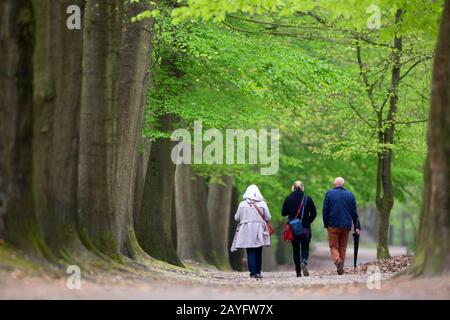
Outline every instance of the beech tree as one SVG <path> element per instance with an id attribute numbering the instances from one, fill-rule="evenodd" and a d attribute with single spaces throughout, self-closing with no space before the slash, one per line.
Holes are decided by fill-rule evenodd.
<path id="1" fill-rule="evenodd" d="M 172 212 L 176 209 L 173 207 L 174 201 L 174 189 L 175 165 L 171 160 L 171 153 L 172 149 L 176 144 L 168 138 L 160 138 L 152 143 L 145 181 L 142 205 L 137 224 L 137 237 L 140 244 L 145 251 L 153 257 L 168 262 L 172 264 L 181 266 L 182 264 L 177 254 L 171 231 L 172 223 Z M 170 131 L 175 120 L 175 116 L 169 114 L 161 116 L 159 120 L 160 130 L 166 133 Z"/>
<path id="2" fill-rule="evenodd" d="M 435 55 L 431 96 L 431 104 L 428 121 L 428 130 L 427 135 L 428 153 L 424 170 L 424 188 L 417 243 L 416 259 L 412 271 L 415 276 L 425 276 L 445 274 L 450 271 L 450 192 L 450 146 L 448 142 L 450 135 L 450 0 L 445 3 Z"/>
<path id="3" fill-rule="evenodd" d="M 207 204 L 208 194 L 208 186 L 205 178 L 194 171 L 191 178 L 192 198 L 193 205 L 192 208 L 195 219 L 194 234 L 194 240 L 197 244 L 200 259 L 212 265 L 216 265 L 215 253 L 213 247 L 213 237 L 211 233 L 210 222 L 210 218 L 208 214 Z"/>
<path id="4" fill-rule="evenodd" d="M 33 119 L 33 57 L 35 38 L 35 23 L 32 3 L 26 0 L 18 1 L 10 1 L 0 2 L 0 60 L 3 66 L 0 75 L 1 88 L 0 93 L 0 191 L 0 217 L 2 221 L 0 232 L 7 241 L 18 247 L 38 252 L 44 245 L 39 233 L 33 203 L 32 172 L 32 159 L 33 147 L 32 143 Z"/>
<path id="5" fill-rule="evenodd" d="M 207 205 L 210 223 L 211 236 L 213 240 L 212 244 L 216 257 L 216 265 L 222 269 L 230 269 L 229 253 L 230 249 L 229 245 L 229 225 L 231 208 L 232 186 L 233 177 L 229 176 L 222 176 L 221 181 L 210 183 L 209 188 Z"/>

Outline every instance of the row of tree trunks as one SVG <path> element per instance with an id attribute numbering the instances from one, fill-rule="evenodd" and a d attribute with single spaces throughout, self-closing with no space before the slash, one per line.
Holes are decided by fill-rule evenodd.
<path id="1" fill-rule="evenodd" d="M 450 136 L 450 1 L 446 0 L 445 4 L 434 61 L 430 112 L 429 112 L 427 137 L 428 151 L 424 173 L 424 186 L 423 199 L 419 227 L 416 257 L 412 272 L 416 276 L 430 276 L 444 274 L 449 274 L 450 268 L 450 145 L 448 140 Z"/>
<path id="2" fill-rule="evenodd" d="M 142 253 L 134 237 L 133 216 L 140 139 L 143 122 L 143 109 L 151 47 L 152 18 L 133 24 L 130 17 L 149 7 L 149 1 L 127 2 L 128 16 L 124 16 L 124 0 L 29 1 L 8 0 L 0 3 L 1 24 L 0 35 L 0 60 L 7 68 L 1 72 L 0 109 L 0 151 L 0 236 L 18 247 L 41 252 L 49 259 L 67 259 L 87 247 L 102 256 L 121 260 L 122 253 L 132 257 Z M 70 30 L 66 27 L 67 9 L 70 5 L 78 5 L 83 12 L 83 30 Z"/>

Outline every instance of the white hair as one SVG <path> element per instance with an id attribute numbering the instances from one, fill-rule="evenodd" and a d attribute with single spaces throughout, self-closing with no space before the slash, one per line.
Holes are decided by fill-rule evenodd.
<path id="1" fill-rule="evenodd" d="M 340 187 L 344 186 L 345 181 L 344 180 L 342 177 L 337 177 L 334 182 L 334 184 L 336 187 Z"/>
<path id="2" fill-rule="evenodd" d="M 299 190 L 304 191 L 304 186 L 303 182 L 302 182 L 298 180 L 294 182 L 291 188 L 291 191 L 294 192 L 295 190 Z"/>

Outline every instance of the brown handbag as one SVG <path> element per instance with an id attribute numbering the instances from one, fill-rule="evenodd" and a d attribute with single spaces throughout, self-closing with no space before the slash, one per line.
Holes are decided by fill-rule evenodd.
<path id="1" fill-rule="evenodd" d="M 268 229 L 269 234 L 270 236 L 274 233 L 274 229 L 272 225 L 271 226 L 270 222 L 266 221 L 266 220 L 263 215 L 260 211 L 258 207 L 255 204 L 254 206 L 260 216 L 263 220 L 264 221 L 266 222 Z"/>

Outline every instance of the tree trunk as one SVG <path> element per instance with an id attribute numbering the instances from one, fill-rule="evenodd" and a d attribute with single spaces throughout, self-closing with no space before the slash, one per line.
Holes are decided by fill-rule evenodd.
<path id="1" fill-rule="evenodd" d="M 232 244 L 238 223 L 235 221 L 234 217 L 239 205 L 240 200 L 239 197 L 239 192 L 234 186 L 232 189 L 231 206 L 229 220 L 228 248 L 230 248 Z M 239 271 L 243 271 L 243 266 L 242 259 L 243 261 L 244 250 L 237 250 L 237 251 L 229 253 L 230 264 L 233 270 Z"/>
<path id="2" fill-rule="evenodd" d="M 262 270 L 266 272 L 269 271 L 274 271 L 277 269 L 277 265 L 275 257 L 274 249 L 273 245 L 268 247 L 264 247 L 263 250 L 263 260 L 262 264 L 263 264 Z"/>
<path id="3" fill-rule="evenodd" d="M 137 162 L 137 171 L 135 183 L 135 192 L 133 214 L 134 226 L 136 230 L 136 224 L 139 219 L 139 214 L 141 210 L 142 203 L 143 197 L 143 193 L 145 182 L 145 178 L 147 170 L 149 157 L 151 150 L 151 141 L 145 137 L 141 137 L 141 145 L 140 143 L 141 148 L 139 149 Z"/>
<path id="4" fill-rule="evenodd" d="M 383 126 L 387 126 L 382 135 L 382 140 L 379 142 L 389 146 L 378 154 L 376 204 L 380 216 L 378 234 L 377 258 L 386 258 L 390 256 L 389 249 L 389 235 L 390 215 L 394 202 L 394 194 L 392 180 L 392 146 L 394 142 L 394 133 L 398 100 L 398 91 L 400 80 L 400 59 L 402 51 L 402 37 L 395 35 L 392 52 L 393 66 L 391 76 L 391 84 L 389 92 L 389 109 L 386 121 L 384 124 L 379 114 L 378 128 L 381 132 Z M 402 10 L 398 9 L 396 13 L 396 24 L 400 23 Z"/>
<path id="5" fill-rule="evenodd" d="M 76 202 L 77 188 L 78 138 L 81 86 L 82 46 L 82 32 L 78 30 L 70 30 L 65 27 L 66 21 L 66 15 L 62 14 L 68 6 L 75 4 L 82 8 L 82 1 L 76 1 L 64 0 L 55 2 L 34 0 L 33 7 L 36 20 L 36 38 L 34 59 L 33 148 L 33 196 L 36 215 L 46 243 L 57 258 L 68 258 L 84 250 L 77 233 L 76 220 L 77 206 Z"/>
<path id="6" fill-rule="evenodd" d="M 115 138 L 117 133 L 116 104 L 116 93 L 118 89 L 119 50 L 121 43 L 121 33 L 123 1 L 119 0 L 87 0 L 84 12 L 83 41 L 83 66 L 80 127 L 80 139 L 78 177 L 78 195 L 77 199 L 80 227 L 80 233 L 86 246 L 112 258 L 120 260 L 121 233 L 119 229 L 119 219 L 115 211 L 115 185 L 116 181 L 117 149 Z"/>
<path id="7" fill-rule="evenodd" d="M 211 264 L 216 265 L 215 255 L 212 244 L 212 240 L 209 217 L 208 215 L 207 202 L 208 187 L 204 178 L 192 171 L 192 176 L 191 185 L 193 206 L 192 206 L 196 224 L 194 229 L 195 241 L 197 244 L 200 258 L 206 262 Z"/>
<path id="8" fill-rule="evenodd" d="M 0 231 L 7 241 L 18 247 L 38 252 L 43 244 L 38 232 L 33 202 L 32 185 L 32 146 L 33 132 L 32 128 L 33 118 L 32 106 L 33 100 L 33 61 L 34 39 L 34 20 L 31 0 L 10 0 L 0 2 L 0 60 L 3 67 L 0 71 L 0 193 Z"/>
<path id="9" fill-rule="evenodd" d="M 275 256 L 277 265 L 283 265 L 287 264 L 286 252 L 287 242 L 283 241 L 282 240 L 282 234 L 284 230 L 285 225 L 285 221 L 282 221 L 276 225 L 276 234 L 275 232 L 278 242 L 276 248 Z"/>
<path id="10" fill-rule="evenodd" d="M 428 153 L 425 165 L 424 190 L 418 235 L 417 249 L 415 262 L 412 271 L 415 276 L 428 276 L 448 274 L 450 270 L 450 221 L 449 217 L 450 211 L 450 146 L 448 142 L 450 135 L 450 1 L 446 0 L 445 4 L 434 61 L 430 112 L 429 112 L 427 137 Z"/>
<path id="11" fill-rule="evenodd" d="M 146 252 L 155 258 L 168 262 L 175 265 L 182 265 L 177 255 L 172 238 L 171 231 L 172 211 L 174 187 L 175 164 L 171 161 L 171 151 L 175 144 L 167 138 L 160 138 L 152 143 L 152 149 L 150 155 L 146 176 L 144 189 L 142 206 L 136 230 L 139 243 Z M 160 118 L 161 131 L 168 132 L 175 118 L 173 115 L 165 115 Z"/>
<path id="12" fill-rule="evenodd" d="M 177 219 L 175 205 L 175 185 L 172 186 L 174 187 L 172 199 L 171 214 L 171 220 L 170 224 L 171 232 L 171 237 L 175 252 L 176 251 L 177 251 L 178 237 L 177 236 Z"/>
<path id="13" fill-rule="evenodd" d="M 129 230 L 134 229 L 133 214 L 135 203 L 135 190 L 139 167 L 139 161 L 141 137 L 144 120 L 144 114 L 145 98 L 147 90 L 150 62 L 150 57 L 152 50 L 152 30 L 155 19 L 145 19 L 134 23 L 130 19 L 142 11 L 151 9 L 148 0 L 141 1 L 128 4 L 123 33 L 123 38 L 120 52 L 118 97 L 116 109 L 117 133 L 115 137 L 117 144 L 117 156 L 115 190 L 115 213 L 118 219 L 121 252 L 127 255 L 140 249 L 129 247 L 137 244 L 133 239 L 129 239 Z"/>
<path id="14" fill-rule="evenodd" d="M 207 203 L 209 216 L 210 218 L 211 232 L 213 239 L 213 246 L 216 256 L 216 265 L 222 269 L 231 269 L 229 261 L 228 233 L 229 231 L 229 218 L 231 205 L 232 183 L 232 177 L 228 176 L 223 176 L 221 181 L 225 184 L 214 183 L 210 184 Z"/>
<path id="15" fill-rule="evenodd" d="M 196 244 L 194 237 L 194 230 L 196 223 L 193 213 L 192 189 L 191 184 L 191 169 L 189 164 L 180 164 L 176 166 L 175 177 L 175 205 L 176 215 L 177 237 L 177 250 L 178 256 L 182 259 L 198 260 L 198 256 L 197 251 Z"/>

